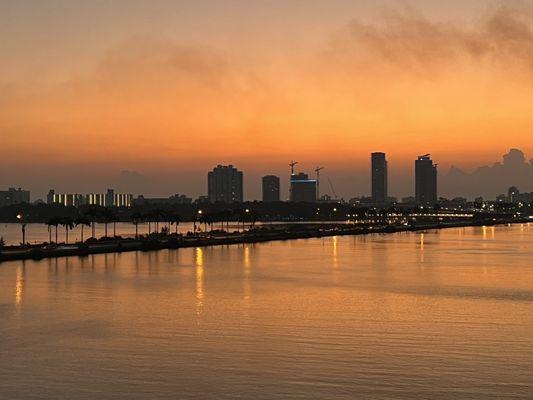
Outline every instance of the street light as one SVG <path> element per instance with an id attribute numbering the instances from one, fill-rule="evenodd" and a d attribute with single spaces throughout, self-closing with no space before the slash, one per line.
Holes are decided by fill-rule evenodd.
<path id="1" fill-rule="evenodd" d="M 243 233 L 245 229 L 245 218 L 243 215 Z M 245 211 L 245 212 L 247 216 L 250 212 L 250 209 L 246 208 Z"/>
<path id="2" fill-rule="evenodd" d="M 23 215 L 19 213 L 16 217 L 17 219 L 21 225 L 22 237 L 22 245 L 25 245 L 26 241 L 25 237 L 26 231 L 26 224 L 23 220 Z"/>
<path id="3" fill-rule="evenodd" d="M 193 230 L 194 232 L 192 233 L 196 234 L 197 227 L 196 226 L 197 218 L 202 215 L 203 211 L 201 210 L 199 210 L 197 211 L 198 217 L 193 219 L 193 223 L 194 227 Z"/>

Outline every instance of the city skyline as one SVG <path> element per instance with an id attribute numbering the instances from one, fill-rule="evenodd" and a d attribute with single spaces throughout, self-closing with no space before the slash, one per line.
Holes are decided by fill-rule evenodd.
<path id="1" fill-rule="evenodd" d="M 111 187 L 110 177 L 127 170 L 157 181 L 147 191 L 157 195 L 173 181 L 180 191 L 196 196 L 204 189 L 199 180 L 207 165 L 232 163 L 247 171 L 247 188 L 266 172 L 281 175 L 287 159 L 301 159 L 307 171 L 324 164 L 341 197 L 365 193 L 368 187 L 366 155 L 377 149 L 390 155 L 390 192 L 398 196 L 408 195 L 412 184 L 410 160 L 417 155 L 432 152 L 444 172 L 454 165 L 468 171 L 497 159 L 506 148 L 517 147 L 531 155 L 533 123 L 528 111 L 533 95 L 529 88 L 532 20 L 531 2 L 451 1 L 444 5 L 434 1 L 412 1 L 408 8 L 391 1 L 317 1 L 226 3 L 219 1 L 177 2 L 163 1 L 128 3 L 128 13 L 121 13 L 121 2 L 106 3 L 56 0 L 52 2 L 11 2 L 0 5 L 0 32 L 5 39 L 0 54 L 0 130 L 5 151 L 0 162 L 1 186 L 23 186 L 43 196 L 49 186 L 84 192 L 94 191 L 99 182 Z M 260 187 L 255 187 L 246 197 L 260 199 Z"/>
<path id="2" fill-rule="evenodd" d="M 214 202 L 236 203 L 261 200 L 265 202 L 284 201 L 305 201 L 309 202 L 322 201 L 360 201 L 380 205 L 391 203 L 410 203 L 415 202 L 422 205 L 436 204 L 440 200 L 463 199 L 472 201 L 478 199 L 505 201 L 511 195 L 503 193 L 503 187 L 522 192 L 529 196 L 533 175 L 533 160 L 526 162 L 525 154 L 520 149 L 510 149 L 502 158 L 502 162 L 497 162 L 490 166 L 480 167 L 471 173 L 467 173 L 453 166 L 446 175 L 440 177 L 430 154 L 419 156 L 414 160 L 414 186 L 409 194 L 405 196 L 389 195 L 388 167 L 387 154 L 382 152 L 371 152 L 368 177 L 370 184 L 369 193 L 354 195 L 345 198 L 338 195 L 329 176 L 322 176 L 322 183 L 326 179 L 330 189 L 319 193 L 319 173 L 326 168 L 317 166 L 314 170 L 315 176 L 312 180 L 306 170 L 301 171 L 294 168 L 301 162 L 292 161 L 288 165 L 290 172 L 286 179 L 287 193 L 282 189 L 281 182 L 286 180 L 268 173 L 260 178 L 261 199 L 245 197 L 245 173 L 231 164 L 227 165 L 219 164 L 207 173 L 207 190 L 194 197 L 200 202 Z M 26 200 L 17 202 L 35 202 L 58 203 L 77 206 L 83 204 L 105 206 L 111 204 L 121 204 L 132 205 L 135 194 L 137 202 L 180 203 L 192 202 L 193 198 L 173 191 L 175 186 L 167 188 L 171 195 L 153 196 L 145 191 L 116 194 L 114 189 L 108 189 L 104 194 L 101 188 L 94 192 L 82 194 L 78 192 L 56 192 L 54 188 L 48 190 L 45 199 L 30 197 L 30 191 L 12 187 L 5 191 L 0 191 L 4 203 L 9 204 L 12 198 L 20 199 L 22 194 Z M 487 196 L 480 192 L 460 193 L 450 196 L 443 195 L 441 187 L 442 177 L 445 181 L 461 179 L 463 184 L 473 179 L 469 184 L 474 187 L 487 180 L 497 189 L 496 194 Z M 136 175 L 130 171 L 127 175 Z"/>
<path id="3" fill-rule="evenodd" d="M 469 173 L 453 166 L 446 172 L 439 169 L 438 197 L 450 198 L 461 197 L 473 199 L 479 196 L 492 199 L 504 193 L 508 187 L 517 186 L 526 192 L 533 191 L 533 160 L 527 161 L 525 154 L 520 149 L 510 149 L 508 153 L 504 154 L 501 162 L 495 162 L 491 165 L 481 166 Z M 407 197 L 416 197 L 416 172 L 415 163 L 405 167 L 409 172 L 406 180 L 397 180 L 403 171 L 399 171 L 394 164 L 390 175 L 388 164 L 389 155 L 381 152 L 373 152 L 366 170 L 360 175 L 351 178 L 357 183 L 364 189 L 346 193 L 341 191 L 337 198 L 347 200 L 356 197 L 372 198 L 373 156 L 385 157 L 385 184 L 387 197 L 401 199 Z M 122 171 L 125 182 L 116 181 L 98 182 L 89 189 L 72 189 L 60 184 L 58 193 L 75 195 L 79 193 L 94 194 L 111 187 L 125 193 L 156 198 L 166 198 L 184 191 L 174 181 L 158 191 L 152 191 L 150 179 L 136 172 Z M 246 173 L 242 178 L 243 200 L 253 201 L 262 199 L 264 171 L 254 174 Z M 280 178 L 279 185 L 280 200 L 285 201 L 290 199 L 290 173 L 286 163 L 273 169 L 281 171 L 277 176 L 274 172 L 269 174 Z M 320 194 L 334 198 L 336 194 L 332 192 L 333 182 L 328 186 L 329 181 L 333 180 L 337 186 L 338 171 L 333 171 L 328 167 L 329 174 L 323 174 L 321 179 L 323 187 Z M 186 193 L 194 198 L 209 196 L 205 180 L 205 170 L 196 181 L 197 185 L 204 188 L 196 192 Z M 31 201 L 41 200 L 46 201 L 49 196 L 50 186 L 44 181 L 45 192 L 34 191 L 30 187 Z M 309 176 L 317 177 L 308 171 L 317 171 L 307 163 L 297 163 L 302 166 L 301 170 Z M 4 187 L 22 187 L 18 184 L 8 184 Z M 450 192 L 450 183 L 459 188 Z M 396 190 L 399 184 L 403 185 L 402 190 Z M 389 176 L 393 176 L 391 186 Z M 490 186 L 490 192 L 485 191 Z M 379 179 L 383 180 L 383 174 Z"/>

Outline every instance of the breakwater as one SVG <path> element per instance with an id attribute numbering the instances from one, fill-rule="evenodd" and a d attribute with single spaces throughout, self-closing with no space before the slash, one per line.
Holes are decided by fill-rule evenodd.
<path id="1" fill-rule="evenodd" d="M 474 226 L 478 226 L 527 222 L 527 220 L 515 219 L 506 219 L 506 220 L 475 222 L 470 220 L 464 221 L 425 223 L 410 225 L 360 226 L 341 224 L 298 224 L 276 225 L 234 233 L 217 232 L 195 235 L 153 235 L 136 239 L 108 238 L 97 240 L 89 240 L 84 243 L 68 244 L 51 244 L 45 243 L 38 245 L 14 246 L 7 246 L 0 249 L 0 262 L 20 260 L 76 256 L 81 257 L 96 254 L 135 251 L 155 251 L 165 249 L 175 249 L 191 247 L 199 247 L 256 243 L 271 241 L 289 240 L 351 235 L 381 234 Z"/>

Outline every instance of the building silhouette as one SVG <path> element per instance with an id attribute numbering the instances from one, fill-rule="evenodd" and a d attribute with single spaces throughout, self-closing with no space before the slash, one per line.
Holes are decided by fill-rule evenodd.
<path id="1" fill-rule="evenodd" d="M 437 203 L 437 165 L 433 163 L 429 154 L 419 156 L 415 163 L 415 199 L 418 204 L 427 205 L 433 205 Z"/>
<path id="2" fill-rule="evenodd" d="M 388 196 L 388 166 L 385 153 L 379 152 L 375 152 L 371 154 L 371 196 L 373 201 L 377 203 L 386 203 Z"/>
<path id="3" fill-rule="evenodd" d="M 117 193 L 112 189 L 108 189 L 106 193 L 90 193 L 85 195 L 79 194 L 57 193 L 52 188 L 47 195 L 47 204 L 61 204 L 65 206 L 71 206 L 78 207 L 84 205 L 89 205 L 107 207 L 131 207 L 133 204 L 133 195 L 125 193 Z"/>
<path id="4" fill-rule="evenodd" d="M 232 165 L 225 166 L 219 165 L 208 173 L 208 198 L 210 202 L 222 202 L 226 203 L 243 202 L 243 172 L 238 170 Z"/>
<path id="5" fill-rule="evenodd" d="M 54 203 L 53 199 L 54 200 L 55 191 L 54 189 L 50 189 L 46 197 L 47 199 L 47 204 L 52 204 Z"/>
<path id="6" fill-rule="evenodd" d="M 0 207 L 5 206 L 14 205 L 24 203 L 30 203 L 30 192 L 26 190 L 22 190 L 21 188 L 15 189 L 17 188 L 10 188 L 4 191 L 0 191 Z"/>
<path id="7" fill-rule="evenodd" d="M 518 203 L 520 197 L 520 193 L 519 189 L 515 186 L 513 186 L 508 189 L 507 200 L 510 203 Z"/>
<path id="8" fill-rule="evenodd" d="M 263 202 L 275 202 L 280 201 L 280 178 L 276 176 L 272 175 L 267 175 L 262 177 L 262 198 Z"/>
<path id="9" fill-rule="evenodd" d="M 166 198 L 151 198 L 140 195 L 136 198 L 133 202 L 135 206 L 150 205 L 188 205 L 192 204 L 192 198 L 189 197 L 183 194 L 175 194 L 171 196 Z"/>
<path id="10" fill-rule="evenodd" d="M 300 173 L 296 174 L 291 174 L 290 183 L 290 201 L 295 202 L 316 202 L 317 200 L 316 196 L 317 192 L 317 181 L 315 180 L 309 179 L 308 175 L 304 173 Z"/>

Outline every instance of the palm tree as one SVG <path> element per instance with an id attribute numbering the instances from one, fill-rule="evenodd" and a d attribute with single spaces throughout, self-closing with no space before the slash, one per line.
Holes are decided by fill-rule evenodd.
<path id="1" fill-rule="evenodd" d="M 158 209 L 157 210 L 153 210 L 153 216 L 155 220 L 155 231 L 156 233 L 160 233 L 159 230 L 159 222 L 166 219 L 165 218 L 166 213 L 164 210 Z"/>
<path id="2" fill-rule="evenodd" d="M 84 226 L 91 226 L 91 221 L 87 218 L 83 216 L 79 216 L 75 221 L 75 225 L 77 226 L 81 226 L 81 241 L 83 244 L 84 240 Z"/>
<path id="3" fill-rule="evenodd" d="M 114 212 L 110 209 L 105 207 L 101 215 L 103 219 L 104 225 L 104 235 L 107 239 L 108 235 L 108 223 L 116 221 L 116 217 Z"/>
<path id="4" fill-rule="evenodd" d="M 58 239 L 58 225 L 62 224 L 61 223 L 61 218 L 56 216 L 47 221 L 47 223 L 46 223 L 48 226 L 50 238 L 50 243 L 52 242 L 51 235 L 51 228 L 52 226 L 55 227 L 55 242 L 57 245 Z"/>
<path id="5" fill-rule="evenodd" d="M 168 214 L 169 224 L 169 233 L 170 231 L 170 226 L 174 225 L 175 223 L 175 233 L 177 236 L 178 232 L 178 228 L 179 224 L 181 221 L 181 219 L 179 215 L 175 213 L 170 213 Z"/>
<path id="6" fill-rule="evenodd" d="M 153 212 L 149 211 L 145 213 L 142 218 L 146 221 L 148 222 L 148 234 L 149 236 L 152 232 L 151 231 L 151 225 L 153 217 Z"/>
<path id="7" fill-rule="evenodd" d="M 95 238 L 96 234 L 95 229 L 95 223 L 98 218 L 99 218 L 100 214 L 100 210 L 94 207 L 91 207 L 85 212 L 85 216 L 90 220 L 92 231 L 92 238 Z"/>
<path id="8" fill-rule="evenodd" d="M 175 226 L 175 230 L 176 236 L 178 233 L 178 227 L 181 222 L 181 216 L 178 214 L 174 214 L 173 217 L 173 223 L 174 221 L 176 228 Z"/>
<path id="9" fill-rule="evenodd" d="M 138 226 L 139 224 L 142 220 L 142 216 L 140 213 L 136 212 L 137 213 L 132 214 L 131 219 L 132 217 L 132 221 L 135 227 L 135 238 L 138 239 Z"/>
<path id="10" fill-rule="evenodd" d="M 112 218 L 113 226 L 113 235 L 116 239 L 116 223 L 121 221 L 117 214 L 113 212 Z"/>
<path id="11" fill-rule="evenodd" d="M 68 244 L 68 236 L 69 230 L 73 228 L 74 226 L 74 222 L 72 218 L 70 217 L 64 217 L 63 219 L 62 217 L 60 224 L 65 227 L 66 240 L 66 244 Z"/>
<path id="12" fill-rule="evenodd" d="M 226 232 L 229 232 L 229 224 L 233 214 L 232 210 L 228 209 L 227 209 L 223 211 L 223 217 L 226 221 Z"/>
<path id="13" fill-rule="evenodd" d="M 204 213 L 200 215 L 199 220 L 200 225 L 203 224 L 204 224 L 204 232 L 207 233 L 207 225 L 210 224 L 210 218 L 209 214 L 205 213 Z"/>

